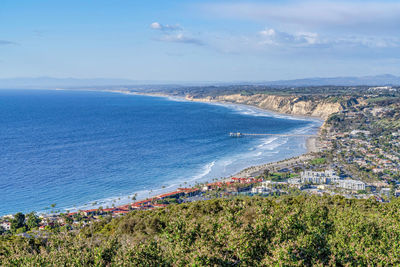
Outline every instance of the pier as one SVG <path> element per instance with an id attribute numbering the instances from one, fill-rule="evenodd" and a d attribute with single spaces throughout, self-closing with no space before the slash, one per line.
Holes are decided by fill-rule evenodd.
<path id="1" fill-rule="evenodd" d="M 317 135 L 313 134 L 315 135 L 309 134 L 280 134 L 262 133 L 246 133 L 236 132 L 232 132 L 229 134 L 231 137 L 235 137 L 252 136 L 271 136 L 294 137 L 312 137 Z"/>

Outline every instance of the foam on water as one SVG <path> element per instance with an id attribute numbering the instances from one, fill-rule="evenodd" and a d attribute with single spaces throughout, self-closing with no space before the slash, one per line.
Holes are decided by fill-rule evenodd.
<path id="1" fill-rule="evenodd" d="M 20 91 L 0 92 L 0 99 L 7 99 L 8 93 L 11 97 L 0 106 L 0 119 L 0 145 L 7 153 L 0 153 L 0 178 L 3 182 L 0 186 L 0 215 L 20 211 L 41 210 L 52 203 L 57 203 L 58 208 L 71 210 L 104 207 L 132 202 L 132 196 L 137 193 L 137 199 L 142 199 L 198 182 L 210 181 L 215 178 L 228 177 L 247 167 L 298 155 L 305 151 L 305 137 L 254 137 L 232 138 L 227 134 L 233 131 L 261 133 L 315 133 L 321 121 L 280 115 L 247 106 L 227 104 L 188 102 L 187 100 L 93 92 L 43 91 Z"/>

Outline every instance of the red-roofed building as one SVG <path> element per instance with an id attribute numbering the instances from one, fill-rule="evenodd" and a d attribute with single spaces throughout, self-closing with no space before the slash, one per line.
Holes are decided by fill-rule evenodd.
<path id="1" fill-rule="evenodd" d="M 102 213 L 109 213 L 115 210 L 115 208 L 109 208 L 101 210 L 104 212 Z"/>
<path id="2" fill-rule="evenodd" d="M 198 194 L 199 192 L 200 194 L 200 189 L 196 188 L 178 188 L 178 190 L 182 191 L 187 196 L 193 196 Z"/>
<path id="3" fill-rule="evenodd" d="M 184 195 L 184 192 L 180 191 L 176 191 L 168 193 L 167 193 L 157 196 L 156 198 L 160 199 L 171 198 L 178 198 Z"/>
<path id="4" fill-rule="evenodd" d="M 99 210 L 97 209 L 92 209 L 88 210 L 82 210 L 79 212 L 86 216 L 98 214 L 96 213 L 99 213 Z"/>
<path id="5" fill-rule="evenodd" d="M 113 213 L 113 215 L 123 215 L 128 213 L 130 211 L 122 210 L 115 210 L 111 213 Z"/>

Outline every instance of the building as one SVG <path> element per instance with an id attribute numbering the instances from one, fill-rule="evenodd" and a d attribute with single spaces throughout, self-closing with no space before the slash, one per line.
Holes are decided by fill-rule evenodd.
<path id="1" fill-rule="evenodd" d="M 301 183 L 301 179 L 299 178 L 289 178 L 288 181 L 289 185 L 300 185 Z"/>
<path id="2" fill-rule="evenodd" d="M 190 197 L 197 195 L 200 193 L 200 189 L 196 188 L 178 188 L 178 190 L 184 192 L 185 196 Z"/>
<path id="3" fill-rule="evenodd" d="M 9 222 L 4 222 L 0 224 L 0 227 L 3 227 L 4 230 L 9 231 L 11 228 L 11 223 Z"/>
<path id="4" fill-rule="evenodd" d="M 381 188 L 380 193 L 382 197 L 390 198 L 391 188 Z"/>
<path id="5" fill-rule="evenodd" d="M 288 180 L 288 184 L 290 187 L 297 188 L 301 190 L 304 189 L 309 188 L 309 185 L 306 185 L 301 183 L 301 179 L 299 178 L 291 178 L 289 179 Z"/>
<path id="6" fill-rule="evenodd" d="M 261 186 L 257 187 L 253 187 L 251 190 L 251 193 L 256 194 L 270 194 L 272 192 L 270 188 L 265 187 Z"/>
<path id="7" fill-rule="evenodd" d="M 356 130 L 354 130 L 350 132 L 350 135 L 355 136 L 359 135 L 357 134 L 362 134 L 368 136 L 366 135 L 370 135 L 370 131 Z"/>
<path id="8" fill-rule="evenodd" d="M 301 173 L 300 183 L 304 183 L 322 184 L 333 183 L 339 181 L 340 177 L 336 175 L 335 171 L 333 170 L 326 170 L 322 172 L 310 171 L 305 171 Z"/>
<path id="9" fill-rule="evenodd" d="M 361 190 L 365 190 L 365 183 L 361 181 L 353 180 L 340 180 L 338 183 L 338 187 L 351 190 L 357 191 Z"/>
<path id="10" fill-rule="evenodd" d="M 160 199 L 173 198 L 179 198 L 184 195 L 186 194 L 182 191 L 173 191 L 175 192 L 171 192 L 156 196 L 156 198 Z"/>

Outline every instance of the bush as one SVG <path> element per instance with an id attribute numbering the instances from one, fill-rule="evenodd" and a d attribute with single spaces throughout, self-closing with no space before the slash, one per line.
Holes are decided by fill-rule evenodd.
<path id="1" fill-rule="evenodd" d="M 0 266 L 46 265 L 81 266 L 106 266 L 111 265 L 134 266 L 204 266 L 215 265 L 260 266 L 281 265 L 285 266 L 324 265 L 336 266 L 399 265 L 400 261 L 400 200 L 395 200 L 390 203 L 379 203 L 373 200 L 352 200 L 337 196 L 333 197 L 301 196 L 286 196 L 277 198 L 243 197 L 227 200 L 221 199 L 177 205 L 151 211 L 135 211 L 123 217 L 94 224 L 79 231 L 56 234 L 45 240 L 3 237 L 0 242 Z"/>

